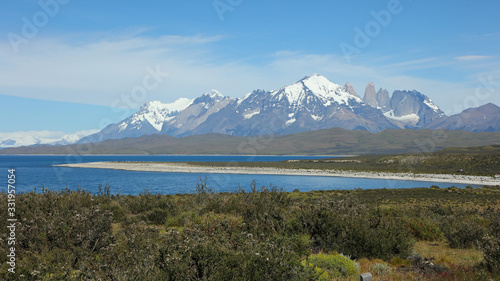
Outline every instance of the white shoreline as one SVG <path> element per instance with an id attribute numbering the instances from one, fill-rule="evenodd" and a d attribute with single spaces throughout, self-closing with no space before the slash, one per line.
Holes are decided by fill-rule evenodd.
<path id="1" fill-rule="evenodd" d="M 165 172 L 172 173 L 207 173 L 230 174 L 283 175 L 312 176 L 321 176 L 378 179 L 396 180 L 419 181 L 446 183 L 456 183 L 476 185 L 500 185 L 500 177 L 473 176 L 463 175 L 433 174 L 390 173 L 380 172 L 364 172 L 352 171 L 330 170 L 304 169 L 289 169 L 271 168 L 263 167 L 259 168 L 251 167 L 241 167 L 227 166 L 223 167 L 203 166 L 198 166 L 185 163 L 175 163 L 167 162 L 161 163 L 149 162 L 92 162 L 90 163 L 81 163 L 54 165 L 55 166 L 77 168 L 86 168 L 109 169 L 133 171 Z"/>

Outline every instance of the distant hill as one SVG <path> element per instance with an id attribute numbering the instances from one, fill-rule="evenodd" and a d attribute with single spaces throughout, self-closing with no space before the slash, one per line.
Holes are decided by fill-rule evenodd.
<path id="1" fill-rule="evenodd" d="M 211 134 L 197 135 L 177 138 L 172 136 L 155 134 L 133 138 L 127 138 L 116 140 L 108 140 L 97 143 L 77 144 L 61 146 L 47 146 L 8 148 L 0 150 L 0 154 L 137 154 L 141 155 L 150 154 L 223 154 L 246 155 L 343 155 L 408 153 L 419 152 L 431 152 L 450 147 L 464 147 L 494 145 L 500 145 L 500 132 L 489 132 L 475 133 L 459 130 L 449 131 L 445 130 L 407 129 L 390 129 L 376 133 L 372 133 L 362 130 L 354 131 L 338 128 L 334 128 L 287 135 L 277 135 L 242 137 L 219 134 Z"/>
<path id="2" fill-rule="evenodd" d="M 488 104 L 475 108 L 470 108 L 458 114 L 437 120 L 430 124 L 427 128 L 433 129 L 464 130 L 475 132 L 491 132 L 500 131 L 500 107 L 488 102 Z"/>

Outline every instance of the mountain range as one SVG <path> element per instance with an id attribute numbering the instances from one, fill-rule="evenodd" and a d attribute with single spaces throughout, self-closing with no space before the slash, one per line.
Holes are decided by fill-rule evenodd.
<path id="1" fill-rule="evenodd" d="M 466 147 L 492 145 L 500 145 L 500 132 L 488 132 L 476 133 L 460 130 L 449 131 L 445 130 L 439 131 L 424 129 L 407 129 L 403 135 L 399 129 L 390 129 L 375 133 L 371 133 L 364 130 L 348 130 L 340 128 L 333 128 L 285 135 L 251 136 L 247 137 L 210 133 L 211 134 L 194 135 L 183 137 L 175 137 L 167 135 L 156 134 L 130 138 L 112 139 L 96 143 L 84 143 L 60 146 L 35 146 L 0 149 L 0 154 L 23 154 L 94 155 L 105 154 L 146 155 L 150 154 L 155 155 L 175 154 L 192 155 L 212 154 L 251 155 L 341 155 L 384 154 L 431 152 L 450 147 Z"/>
<path id="2" fill-rule="evenodd" d="M 387 90 L 381 88 L 377 91 L 372 81 L 367 85 L 363 99 L 358 95 L 350 83 L 341 86 L 330 81 L 322 75 L 314 74 L 275 91 L 256 90 L 240 98 L 226 97 L 214 89 L 195 99 L 182 98 L 173 103 L 167 104 L 156 101 L 146 103 L 138 112 L 118 123 L 109 125 L 98 133 L 82 138 L 79 143 L 97 142 L 110 139 L 119 139 L 154 134 L 162 134 L 177 137 L 214 133 L 237 136 L 266 135 L 284 135 L 336 127 L 352 130 L 364 130 L 373 133 L 389 129 L 431 129 L 464 130 L 475 132 L 489 132 L 500 131 L 500 108 L 493 104 L 487 104 L 477 108 L 468 109 L 456 115 L 448 116 L 427 96 L 415 90 L 407 91 L 396 90 L 390 97 Z"/>

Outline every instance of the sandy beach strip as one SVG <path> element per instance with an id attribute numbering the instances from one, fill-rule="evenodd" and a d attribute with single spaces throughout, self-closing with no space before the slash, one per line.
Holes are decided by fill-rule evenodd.
<path id="1" fill-rule="evenodd" d="M 56 166 L 76 168 L 86 168 L 109 169 L 132 171 L 164 172 L 173 173 L 208 173 L 231 174 L 281 175 L 314 176 L 347 177 L 352 178 L 365 178 L 378 179 L 419 181 L 449 183 L 457 183 L 475 185 L 500 185 L 500 177 L 473 176 L 463 175 L 431 174 L 393 173 L 375 172 L 366 172 L 333 170 L 301 169 L 262 168 L 226 166 L 198 166 L 187 163 L 157 162 L 92 162 L 90 163 L 79 163 L 55 165 Z"/>

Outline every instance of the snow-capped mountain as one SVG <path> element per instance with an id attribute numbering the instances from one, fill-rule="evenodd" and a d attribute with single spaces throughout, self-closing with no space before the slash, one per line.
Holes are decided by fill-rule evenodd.
<path id="1" fill-rule="evenodd" d="M 82 131 L 71 134 L 59 131 L 25 131 L 6 133 L 0 133 L 0 148 L 17 147 L 22 146 L 45 145 L 64 145 L 73 144 L 79 141 L 83 137 L 87 136 L 87 135 L 96 133 L 100 130 L 88 130 L 86 131 Z"/>
<path id="2" fill-rule="evenodd" d="M 286 134 L 333 127 L 340 127 L 353 130 L 361 129 L 374 132 L 389 128 L 398 128 L 384 116 L 382 112 L 366 104 L 355 92 L 352 86 L 348 82 L 343 86 L 333 83 L 321 75 L 315 74 L 304 78 L 294 83 L 274 91 L 255 90 L 241 98 L 233 98 L 225 96 L 215 90 L 204 94 L 199 98 L 192 100 L 183 99 L 175 102 L 176 106 L 154 102 L 145 104 L 137 113 L 119 123 L 110 125 L 97 134 L 83 139 L 81 142 L 129 137 L 160 133 L 175 136 L 182 136 L 207 133 L 219 133 L 240 136 L 270 134 Z"/>
<path id="3" fill-rule="evenodd" d="M 438 106 L 434 104 L 432 100 L 426 96 L 415 90 L 409 91 L 395 91 L 390 99 L 387 90 L 380 88 L 378 92 L 375 92 L 375 87 L 372 81 L 366 87 L 364 99 L 367 103 L 373 107 L 381 110 L 387 118 L 391 120 L 394 124 L 401 128 L 422 128 L 426 127 L 437 120 L 445 117 L 445 115 Z"/>
<path id="4" fill-rule="evenodd" d="M 166 104 L 156 101 L 149 102 L 143 105 L 138 112 L 116 124 L 111 124 L 107 126 L 100 132 L 81 139 L 79 143 L 94 142 L 109 139 L 119 139 L 127 137 L 137 137 L 149 134 L 157 134 L 161 132 L 165 122 L 172 120 L 191 104 L 193 100 L 185 98 L 181 98 L 174 102 Z"/>
<path id="5" fill-rule="evenodd" d="M 228 105 L 227 111 L 232 112 L 232 120 L 234 125 L 224 121 L 223 113 L 219 116 L 213 116 L 213 121 L 218 120 L 221 124 L 225 122 L 225 126 L 221 126 L 219 133 L 238 135 L 279 134 L 287 134 L 332 127 L 340 127 L 353 130 L 360 129 L 375 131 L 393 127 L 380 112 L 367 105 L 360 97 L 349 92 L 349 86 L 340 86 L 319 75 L 315 74 L 304 78 L 293 84 L 274 91 L 268 92 L 260 90 L 255 91 Z"/>
<path id="6" fill-rule="evenodd" d="M 197 98 L 184 110 L 177 115 L 175 119 L 166 120 L 163 126 L 162 133 L 175 136 L 190 135 L 192 131 L 197 129 L 202 124 L 207 123 L 207 119 L 214 114 L 218 113 L 223 108 L 236 99 L 223 96 L 223 95 L 214 89 L 210 92 L 204 93 L 201 97 Z"/>
<path id="7" fill-rule="evenodd" d="M 445 115 L 437 105 L 435 105 L 431 99 L 415 90 L 411 91 L 395 91 L 392 96 L 390 102 L 391 110 L 383 113 L 389 118 L 403 123 L 405 128 L 424 128 L 436 120 L 446 117 Z"/>
<path id="8" fill-rule="evenodd" d="M 416 91 L 395 91 L 390 98 L 388 91 L 381 88 L 377 93 L 373 82 L 366 86 L 364 100 L 358 95 L 351 84 L 347 82 L 343 87 L 318 74 L 314 74 L 275 91 L 256 90 L 240 98 L 231 98 L 213 90 L 193 100 L 180 99 L 170 104 L 155 102 L 146 103 L 137 113 L 118 123 L 110 125 L 97 134 L 84 138 L 79 142 L 88 142 L 139 136 L 150 134 L 165 134 L 173 136 L 183 136 L 213 133 L 241 136 L 276 134 L 290 134 L 299 132 L 337 127 L 352 130 L 366 130 L 374 133 L 386 129 L 409 128 L 426 128 L 446 118 L 445 114 L 426 96 Z"/>

